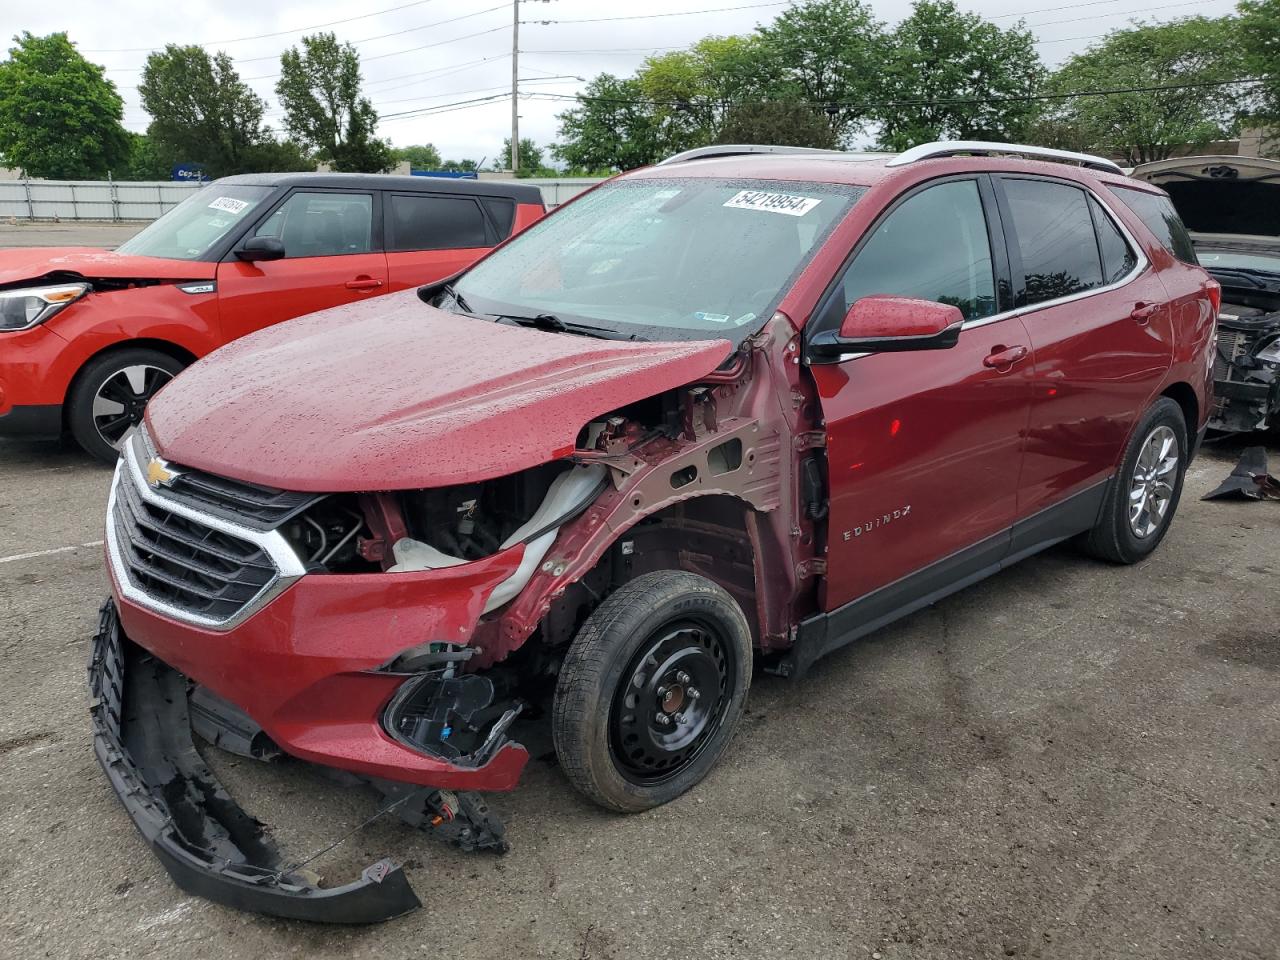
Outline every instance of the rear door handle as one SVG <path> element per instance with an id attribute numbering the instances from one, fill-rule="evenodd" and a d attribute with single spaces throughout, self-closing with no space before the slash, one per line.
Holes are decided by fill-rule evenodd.
<path id="1" fill-rule="evenodd" d="M 1143 302 L 1137 302 L 1130 314 L 1130 318 L 1134 321 L 1140 324 L 1146 324 L 1155 313 L 1158 308 L 1158 304 Z"/>
<path id="2" fill-rule="evenodd" d="M 1010 347 L 998 347 L 983 360 L 985 366 L 996 369 L 1003 372 L 1011 369 L 1013 365 L 1027 356 L 1029 351 L 1025 346 L 1019 345 Z"/>
<path id="3" fill-rule="evenodd" d="M 352 290 L 370 290 L 380 288 L 384 281 L 366 276 L 347 281 L 345 287 Z"/>

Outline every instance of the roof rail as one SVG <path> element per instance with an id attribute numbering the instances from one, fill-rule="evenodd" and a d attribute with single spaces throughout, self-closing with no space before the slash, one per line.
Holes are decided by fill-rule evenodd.
<path id="1" fill-rule="evenodd" d="M 1037 159 L 1048 159 L 1076 163 L 1082 166 L 1111 173 L 1124 174 L 1123 169 L 1113 161 L 1094 155 L 1031 145 L 959 140 L 927 143 L 911 148 L 886 162 L 886 166 L 900 166 L 931 158 L 951 156 L 959 154 L 979 154 L 988 155 L 1009 154 Z"/>
<path id="2" fill-rule="evenodd" d="M 755 154 L 841 154 L 843 151 L 816 148 L 776 145 L 738 144 L 723 144 L 690 149 L 676 154 L 661 161 L 656 165 L 664 165 L 694 160 Z"/>

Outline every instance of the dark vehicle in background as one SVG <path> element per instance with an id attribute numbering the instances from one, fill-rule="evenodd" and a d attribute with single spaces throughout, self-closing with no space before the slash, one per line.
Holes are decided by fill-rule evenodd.
<path id="1" fill-rule="evenodd" d="M 55 437 L 67 430 L 90 454 L 114 463 L 121 437 L 138 422 L 149 399 L 187 365 L 224 344 L 274 323 L 450 277 L 546 212 L 537 186 L 404 176 L 290 173 L 233 176 L 210 183 L 113 251 L 90 248 L 32 248 L 0 251 L 0 437 Z"/>
<path id="2" fill-rule="evenodd" d="M 1280 280 L 1280 160 L 1226 156 L 1203 156 L 1165 160 L 1136 167 L 1131 176 L 1163 188 L 1187 229 L 1179 232 L 1176 223 L 1169 228 L 1169 242 L 1192 248 L 1197 259 L 1222 286 L 1222 307 L 1218 322 L 1215 393 L 1210 428 L 1224 433 L 1263 430 L 1280 422 Z M 1148 199 L 1149 211 L 1139 211 L 1149 223 L 1160 218 L 1162 202 Z"/>

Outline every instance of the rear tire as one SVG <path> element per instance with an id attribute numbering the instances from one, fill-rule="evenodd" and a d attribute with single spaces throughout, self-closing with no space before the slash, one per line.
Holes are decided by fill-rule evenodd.
<path id="1" fill-rule="evenodd" d="M 133 347 L 111 351 L 90 361 L 81 371 L 69 396 L 67 419 L 72 436 L 84 450 L 103 462 L 114 463 L 118 456 L 118 444 L 130 427 L 141 421 L 145 405 L 156 392 L 184 368 L 183 362 L 156 350 Z"/>
<path id="2" fill-rule="evenodd" d="M 1108 490 L 1097 525 L 1084 536 L 1083 547 L 1093 556 L 1118 564 L 1134 564 L 1155 550 L 1166 534 L 1180 500 L 1189 452 L 1186 421 L 1179 404 L 1163 396 L 1146 411 L 1134 431 L 1118 471 Z"/>
<path id="3" fill-rule="evenodd" d="M 706 578 L 683 571 L 658 571 L 642 575 L 615 591 L 592 613 L 570 645 L 560 672 L 552 712 L 553 738 L 562 768 L 577 789 L 603 807 L 620 812 L 638 812 L 672 801 L 702 780 L 723 754 L 741 718 L 751 677 L 752 649 L 750 628 L 741 608 L 727 592 Z"/>

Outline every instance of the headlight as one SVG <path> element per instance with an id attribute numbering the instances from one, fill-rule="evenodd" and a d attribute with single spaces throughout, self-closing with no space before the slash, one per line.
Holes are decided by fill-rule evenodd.
<path id="1" fill-rule="evenodd" d="M 1256 359 L 1265 362 L 1280 364 L 1280 338 L 1277 338 L 1263 348 L 1255 355 Z"/>
<path id="2" fill-rule="evenodd" d="M 90 285 L 83 283 L 70 283 L 39 287 L 4 290 L 0 291 L 0 331 L 12 331 L 26 329 L 46 320 L 88 292 Z"/>

